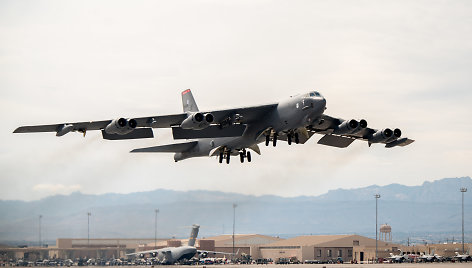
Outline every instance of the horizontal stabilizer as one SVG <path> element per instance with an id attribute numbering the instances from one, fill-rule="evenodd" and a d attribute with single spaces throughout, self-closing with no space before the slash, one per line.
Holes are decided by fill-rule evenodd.
<path id="1" fill-rule="evenodd" d="M 172 130 L 174 139 L 191 139 L 206 138 L 229 137 L 237 137 L 242 136 L 246 128 L 246 125 L 240 124 L 237 124 L 222 128 L 216 125 L 212 126 L 199 130 L 183 129 L 179 127 L 172 127 Z"/>
<path id="2" fill-rule="evenodd" d="M 102 132 L 103 139 L 112 140 L 119 140 L 138 139 L 149 138 L 153 138 L 153 132 L 151 128 L 138 128 L 127 134 L 122 135 L 116 134 L 111 134 L 107 133 L 104 129 Z"/>
<path id="3" fill-rule="evenodd" d="M 165 145 L 151 147 L 135 149 L 131 151 L 132 153 L 141 152 L 175 152 L 175 153 L 188 151 L 189 150 L 193 148 L 198 142 L 197 141 L 193 141 L 193 142 L 182 143 Z"/>
<path id="4" fill-rule="evenodd" d="M 355 139 L 332 135 L 324 135 L 318 142 L 318 144 L 322 144 L 324 145 L 336 147 L 341 148 L 345 148 L 349 146 Z"/>

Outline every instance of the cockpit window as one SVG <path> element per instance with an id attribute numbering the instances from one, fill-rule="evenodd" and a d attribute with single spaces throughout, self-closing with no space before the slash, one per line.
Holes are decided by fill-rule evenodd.
<path id="1" fill-rule="evenodd" d="M 319 93 L 315 91 L 316 92 L 311 92 L 310 95 L 312 97 L 316 97 L 314 96 L 320 97 L 321 96 L 320 93 Z"/>

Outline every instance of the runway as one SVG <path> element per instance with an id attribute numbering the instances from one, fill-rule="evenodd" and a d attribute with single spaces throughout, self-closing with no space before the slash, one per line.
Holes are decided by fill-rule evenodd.
<path id="1" fill-rule="evenodd" d="M 385 267 L 390 268 L 424 268 L 428 267 L 439 268 L 448 268 L 452 267 L 459 268 L 467 268 L 471 267 L 471 262 L 456 263 L 447 262 L 443 263 L 394 263 L 372 264 L 300 264 L 278 265 L 274 264 L 260 265 L 253 264 L 249 265 L 190 265 L 192 266 L 184 265 L 174 265 L 170 267 L 189 268 L 189 267 L 202 268 L 209 268 L 213 267 L 230 268 L 320 268 L 324 267 L 329 268 L 359 268 L 363 267 L 374 268 L 381 268 Z M 153 266 L 133 266 L 138 267 L 149 268 Z M 105 268 L 110 266 L 97 266 Z M 157 268 L 160 266 L 156 266 L 153 268 Z M 118 267 L 124 267 L 122 266 L 115 266 Z"/>

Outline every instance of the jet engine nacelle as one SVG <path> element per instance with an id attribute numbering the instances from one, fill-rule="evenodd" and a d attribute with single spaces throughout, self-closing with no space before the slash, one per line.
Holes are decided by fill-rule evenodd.
<path id="1" fill-rule="evenodd" d="M 190 115 L 181 123 L 180 127 L 183 129 L 201 130 L 209 126 L 214 120 L 213 114 L 209 113 L 203 114 L 199 112 Z"/>
<path id="2" fill-rule="evenodd" d="M 394 131 L 388 128 L 385 129 L 381 130 L 380 130 L 373 134 L 371 138 L 369 139 L 369 143 L 378 143 L 386 141 L 394 137 Z M 401 136 L 401 132 L 400 130 L 400 134 Z"/>
<path id="3" fill-rule="evenodd" d="M 144 258 L 145 256 L 146 255 L 142 253 L 140 254 L 139 255 L 140 258 Z"/>
<path id="4" fill-rule="evenodd" d="M 129 133 L 135 129 L 137 125 L 137 123 L 135 119 L 130 119 L 120 118 L 114 120 L 109 124 L 105 127 L 105 131 L 109 134 L 113 134 L 124 135 Z"/>
<path id="5" fill-rule="evenodd" d="M 333 132 L 335 134 L 341 134 L 339 135 L 345 134 L 349 134 L 356 130 L 359 126 L 359 122 L 357 120 L 351 119 L 352 120 L 347 120 L 340 124 L 336 127 L 335 128 Z"/>
<path id="6" fill-rule="evenodd" d="M 152 252 L 151 255 L 152 257 L 156 257 L 157 256 L 157 252 Z"/>

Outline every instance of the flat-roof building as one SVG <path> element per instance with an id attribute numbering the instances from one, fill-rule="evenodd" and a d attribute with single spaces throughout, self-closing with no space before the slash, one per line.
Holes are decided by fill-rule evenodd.
<path id="1" fill-rule="evenodd" d="M 344 262 L 357 261 L 375 260 L 375 239 L 373 239 L 358 235 L 311 235 L 309 236 L 301 236 L 264 245 L 259 248 L 262 258 L 269 258 L 275 261 L 279 258 L 291 258 L 296 259 L 302 262 L 306 260 L 318 260 L 322 261 L 335 260 L 340 257 Z M 399 245 L 383 241 L 378 241 L 378 250 L 380 258 L 389 256 L 391 252 L 397 253 Z"/>

